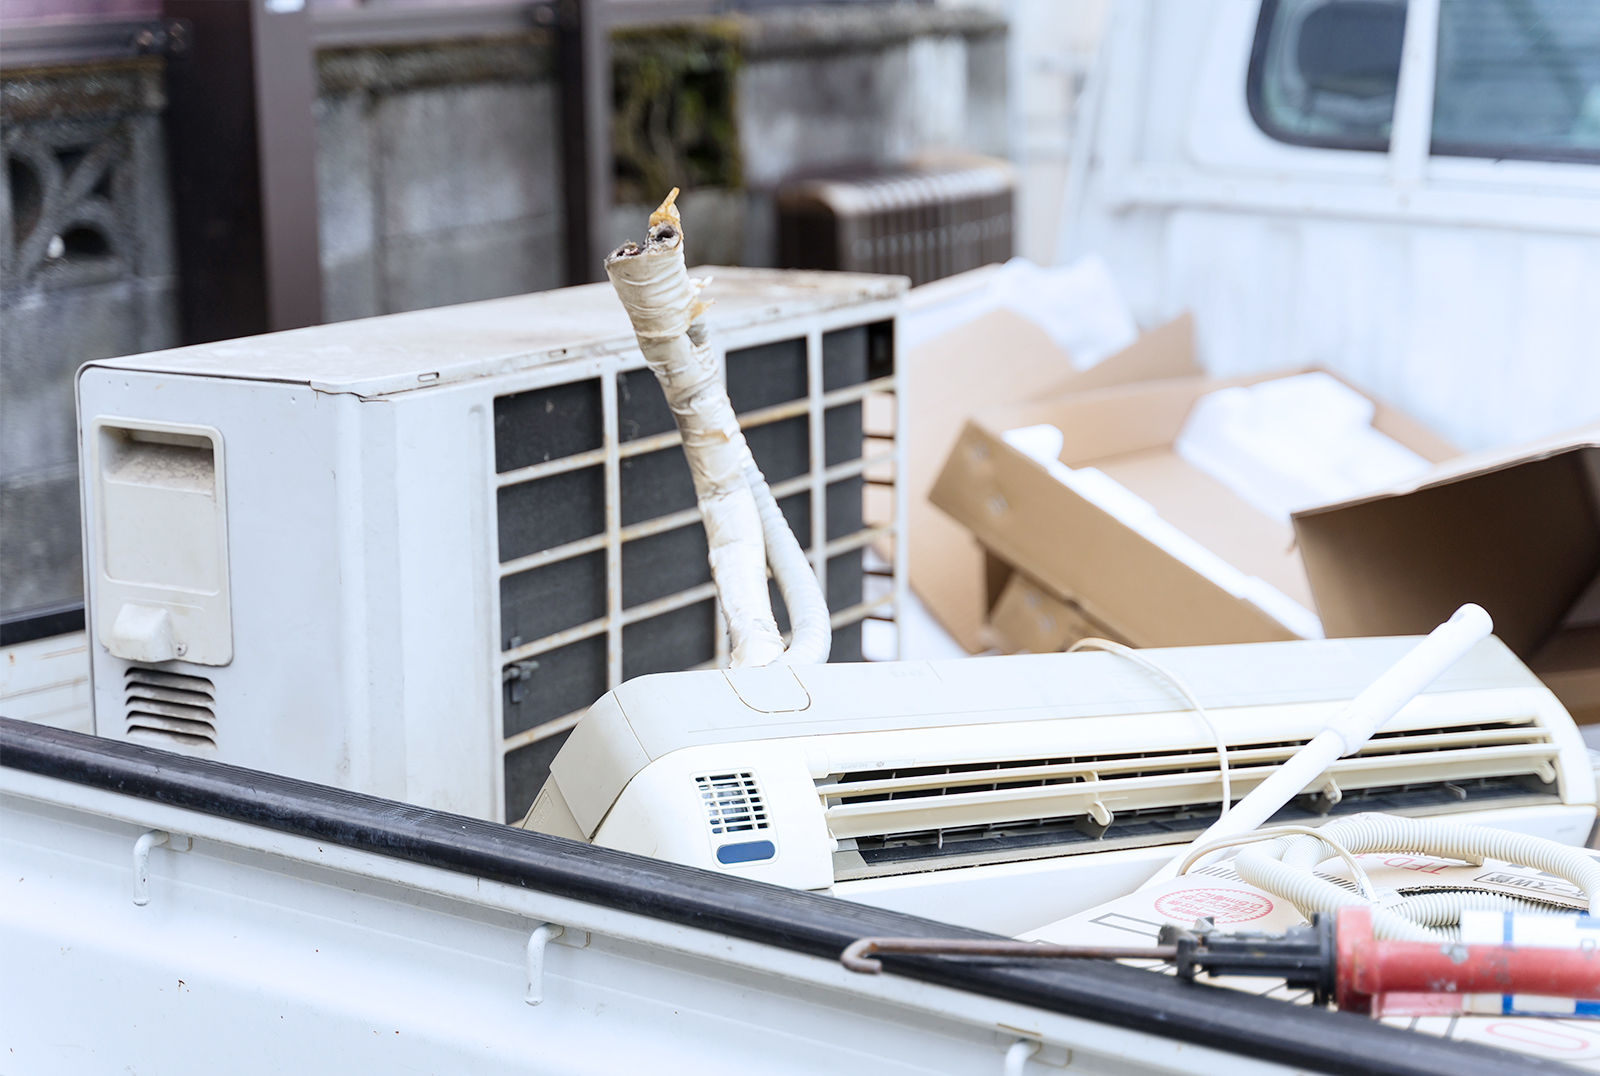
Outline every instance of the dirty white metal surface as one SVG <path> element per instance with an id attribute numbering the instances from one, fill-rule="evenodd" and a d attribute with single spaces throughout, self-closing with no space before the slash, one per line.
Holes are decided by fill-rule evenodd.
<path id="1" fill-rule="evenodd" d="M 90 633 L 99 735 L 139 738 L 185 752 L 485 818 L 520 817 L 543 779 L 532 776 L 589 703 L 627 676 L 630 628 L 715 599 L 710 582 L 661 587 L 646 601 L 625 598 L 624 555 L 632 543 L 701 525 L 692 498 L 684 509 L 625 521 L 625 468 L 652 454 L 680 456 L 676 430 L 631 438 L 619 428 L 620 379 L 645 365 L 610 285 L 596 285 L 91 363 L 79 375 L 80 429 L 216 430 L 216 486 L 226 502 L 221 527 L 232 661 L 209 664 L 113 657 L 105 644 L 128 603 L 107 534 L 138 519 L 103 514 L 97 497 L 86 498 Z M 808 551 L 826 594 L 830 562 L 873 546 L 894 554 L 888 584 L 831 609 L 835 631 L 891 613 L 905 593 L 904 491 L 895 482 L 905 450 L 888 428 L 843 462 L 830 463 L 823 450 L 833 415 L 857 405 L 903 427 L 894 372 L 829 390 L 821 377 L 827 333 L 856 326 L 894 326 L 904 285 L 901 278 L 702 268 L 715 277 L 707 291 L 714 356 L 776 342 L 803 343 L 808 379 L 802 397 L 740 413 L 746 431 L 803 418 L 810 445 L 800 472 L 771 483 L 776 498 L 803 497 L 810 517 Z M 499 457 L 497 399 L 578 383 L 590 386 L 595 443 L 511 467 Z M 588 509 L 597 525 L 521 549 L 508 549 L 507 498 L 581 473 L 593 479 Z M 604 643 L 596 680 L 579 684 L 564 707 L 520 728 L 503 713 L 520 684 L 557 650 L 590 640 Z M 594 609 L 557 588 L 541 601 L 550 613 L 545 631 L 501 633 L 505 588 L 581 558 L 598 565 Z M 829 527 L 835 492 L 861 482 L 887 509 L 847 528 Z M 173 647 L 200 645 L 182 637 L 183 585 L 146 596 L 151 605 L 172 607 Z M 96 452 L 87 451 L 85 480 L 97 489 Z M 561 529 L 560 513 L 541 512 L 537 526 Z M 724 644 L 696 660 L 726 664 Z"/>
<path id="2" fill-rule="evenodd" d="M 302 384 L 326 393 L 354 393 L 366 397 L 406 391 L 418 386 L 515 373 L 556 363 L 637 350 L 631 326 L 610 285 L 603 283 L 344 322 L 98 362 L 102 367 Z M 897 278 L 867 275 L 700 266 L 692 270 L 696 277 L 713 277 L 705 295 L 716 302 L 708 317 L 714 335 L 737 335 L 767 323 L 818 316 L 861 304 L 896 299 L 904 288 Z"/>
<path id="3" fill-rule="evenodd" d="M 15 644 L 0 650 L 0 715 L 87 733 L 94 731 L 86 637 L 82 631 Z"/>
<path id="4" fill-rule="evenodd" d="M 0 907 L 7 968 L 0 994 L 6 1024 L 7 1072 L 16 1076 L 121 1071 L 210 1074 L 220 1067 L 311 1073 L 398 1071 L 553 1074 L 704 1071 L 806 1073 L 998 1074 L 1018 1039 L 1040 1044 L 1025 1072 L 1263 1076 L 1289 1068 L 896 977 L 854 976 L 837 962 L 306 839 L 7 769 L 0 770 L 0 853 L 8 895 Z M 148 848 L 148 904 L 135 905 L 132 850 L 149 831 L 170 836 Z"/>
<path id="5" fill-rule="evenodd" d="M 1226 375 L 1313 364 L 1324 366 L 1416 417 L 1468 450 L 1524 440 L 1600 419 L 1600 164 L 1429 155 L 1437 0 L 1412 1 L 1389 152 L 1322 148 L 1275 142 L 1256 125 L 1247 106 L 1246 83 L 1258 11 L 1257 0 L 1124 0 L 1118 5 L 1089 89 L 1077 135 L 1057 262 L 1097 250 L 1111 263 L 1141 322 L 1154 323 L 1192 309 L 1202 360 L 1210 372 Z"/>

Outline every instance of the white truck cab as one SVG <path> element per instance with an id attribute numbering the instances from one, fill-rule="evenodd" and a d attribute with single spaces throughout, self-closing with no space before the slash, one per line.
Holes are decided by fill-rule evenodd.
<path id="1" fill-rule="evenodd" d="M 1063 264 L 1090 250 L 1104 255 L 1142 323 L 1153 324 L 1186 310 L 1194 312 L 1201 359 L 1212 374 L 1229 375 L 1320 364 L 1420 419 L 1468 450 L 1527 440 L 1600 419 L 1600 4 L 1579 0 L 1125 0 L 1116 5 L 1080 110 L 1057 257 Z"/>

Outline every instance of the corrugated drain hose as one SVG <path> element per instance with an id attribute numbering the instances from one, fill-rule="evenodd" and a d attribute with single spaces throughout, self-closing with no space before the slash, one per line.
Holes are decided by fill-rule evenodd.
<path id="1" fill-rule="evenodd" d="M 1400 853 L 1421 854 L 1482 864 L 1486 858 L 1528 866 L 1565 879 L 1584 891 L 1592 911 L 1600 891 L 1600 864 L 1582 851 L 1547 839 L 1474 825 L 1366 813 L 1326 824 L 1316 835 L 1290 835 L 1242 849 L 1234 860 L 1234 869 L 1245 882 L 1292 902 L 1305 915 L 1369 901 L 1313 874 L 1314 866 L 1336 854 L 1332 841 L 1351 853 Z M 1401 896 L 1371 904 L 1374 935 L 1379 939 L 1421 941 L 1449 940 L 1460 916 L 1464 908 L 1546 912 L 1554 910 L 1547 905 L 1492 893 L 1455 892 Z"/>
<path id="2" fill-rule="evenodd" d="M 815 575 L 781 513 L 745 442 L 709 346 L 698 284 L 687 276 L 683 251 L 683 235 L 674 190 L 652 215 L 646 244 L 625 243 L 605 259 L 607 273 L 628 314 L 645 360 L 657 377 L 680 431 L 707 537 L 711 569 L 729 631 L 732 666 L 739 667 L 826 662 L 832 644 L 829 614 Z M 776 625 L 766 585 L 769 563 L 789 613 L 794 630 L 787 650 Z"/>

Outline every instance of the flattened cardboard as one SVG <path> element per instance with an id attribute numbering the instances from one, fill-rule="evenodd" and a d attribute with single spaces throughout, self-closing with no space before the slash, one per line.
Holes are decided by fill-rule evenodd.
<path id="1" fill-rule="evenodd" d="M 977 653 L 990 645 L 984 631 L 988 603 L 984 588 L 983 551 L 969 531 L 930 504 L 927 496 L 967 417 L 986 407 L 1061 393 L 1156 379 L 1194 375 L 1192 327 L 1187 314 L 1147 334 L 1126 349 L 1085 371 L 1076 371 L 1070 359 L 1036 324 L 1003 307 L 915 348 L 905 358 L 907 370 L 909 537 L 910 583 L 925 605 L 966 650 Z"/>
<path id="2" fill-rule="evenodd" d="M 1013 572 L 993 607 L 990 624 L 994 641 L 1005 652 L 1053 653 L 1063 651 L 1082 638 L 1097 637 L 1122 642 L 1108 626 L 1098 623 L 1078 606 L 1055 595 L 1020 572 Z"/>
<path id="3" fill-rule="evenodd" d="M 1294 513 L 1293 523 L 1328 636 L 1403 634 L 1427 630 L 1466 601 L 1481 604 L 1494 619 L 1496 634 L 1544 680 L 1579 721 L 1600 721 L 1600 623 L 1567 618 L 1600 575 L 1600 425 L 1516 448 L 1460 457 L 1410 482 L 1360 498 Z"/>
<path id="4" fill-rule="evenodd" d="M 932 502 L 966 525 L 983 545 L 1055 596 L 1136 646 L 1170 646 L 1294 639 L 1289 629 L 1250 602 L 1233 595 L 1058 482 L 1046 469 L 1003 441 L 1005 430 L 1042 423 L 1056 425 L 1065 439 L 1059 460 L 1071 467 L 1096 466 L 1151 503 L 1162 516 L 1247 574 L 1262 577 L 1309 606 L 1313 604 L 1290 527 L 1272 520 L 1178 457 L 1171 448 L 1195 400 L 1207 392 L 1307 372 L 1292 370 L 1231 379 L 1192 377 L 1073 393 L 1038 402 L 987 409 L 968 422 L 931 494 Z M 1432 462 L 1455 455 L 1448 443 L 1380 404 L 1373 425 Z"/>

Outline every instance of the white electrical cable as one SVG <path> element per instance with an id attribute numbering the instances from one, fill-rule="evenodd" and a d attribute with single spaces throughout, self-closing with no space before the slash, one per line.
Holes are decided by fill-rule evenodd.
<path id="1" fill-rule="evenodd" d="M 1195 848 L 1185 857 L 1177 871 L 1177 876 L 1183 876 L 1198 859 L 1212 851 L 1272 840 L 1291 835 L 1300 835 L 1314 837 L 1332 853 L 1342 858 L 1351 869 L 1360 893 L 1369 902 L 1378 898 L 1366 873 L 1351 852 L 1324 831 L 1312 827 L 1293 825 L 1282 825 L 1262 829 L 1250 834 L 1216 840 Z"/>
<path id="2" fill-rule="evenodd" d="M 1327 855 L 1324 846 L 1341 846 L 1351 854 L 1378 853 L 1421 854 L 1476 863 L 1489 859 L 1531 867 L 1567 880 L 1584 891 L 1592 910 L 1600 893 L 1600 865 L 1582 850 L 1542 838 L 1472 825 L 1366 813 L 1329 823 L 1309 835 L 1280 837 L 1265 846 L 1246 846 L 1233 861 L 1234 869 L 1244 881 L 1268 893 L 1289 900 L 1306 915 L 1350 905 L 1371 905 L 1374 935 L 1381 939 L 1432 941 L 1450 939 L 1448 928 L 1458 923 L 1462 909 L 1484 907 L 1547 912 L 1549 907 L 1486 893 L 1452 892 L 1393 897 L 1392 902 L 1374 903 L 1316 876 L 1312 871 Z M 1189 857 L 1198 860 L 1204 850 Z"/>
<path id="3" fill-rule="evenodd" d="M 1374 733 L 1493 630 L 1492 620 L 1480 606 L 1468 604 L 1461 607 L 1346 705 L 1318 734 L 1251 791 L 1237 805 L 1192 842 L 1192 846 L 1256 830 L 1289 801 L 1319 780 L 1335 759 L 1355 753 Z M 1140 887 L 1145 889 L 1173 878 L 1186 851 L 1178 854 Z"/>
<path id="4" fill-rule="evenodd" d="M 811 569 L 750 454 L 710 348 L 698 290 L 704 283 L 689 280 L 684 259 L 682 229 L 673 191 L 651 217 L 646 244 L 625 243 L 605 259 L 606 271 L 631 321 L 644 358 L 656 376 L 677 422 L 708 540 L 710 565 L 729 633 L 732 666 L 738 667 L 825 662 L 832 644 L 825 599 Z M 769 561 L 795 628 L 787 651 L 777 628 L 766 583 Z"/>
<path id="5" fill-rule="evenodd" d="M 1074 642 L 1066 652 L 1073 653 L 1088 649 L 1096 649 L 1115 654 L 1162 678 L 1182 696 L 1212 735 L 1218 753 L 1221 785 L 1221 818 L 1229 813 L 1232 804 L 1230 771 L 1227 746 L 1221 732 L 1195 694 L 1181 677 L 1141 654 L 1135 649 L 1114 641 L 1096 637 L 1087 637 Z"/>
<path id="6" fill-rule="evenodd" d="M 1370 908 L 1374 936 L 1381 939 L 1411 941 L 1445 940 L 1446 935 L 1417 923 L 1369 900 L 1322 879 L 1310 871 L 1292 868 L 1282 863 L 1280 857 L 1294 841 L 1309 838 L 1281 837 L 1264 846 L 1246 846 L 1233 861 L 1234 870 L 1244 881 L 1269 894 L 1288 900 L 1309 920 L 1315 912 L 1331 912 L 1345 906 L 1364 906 Z"/>

